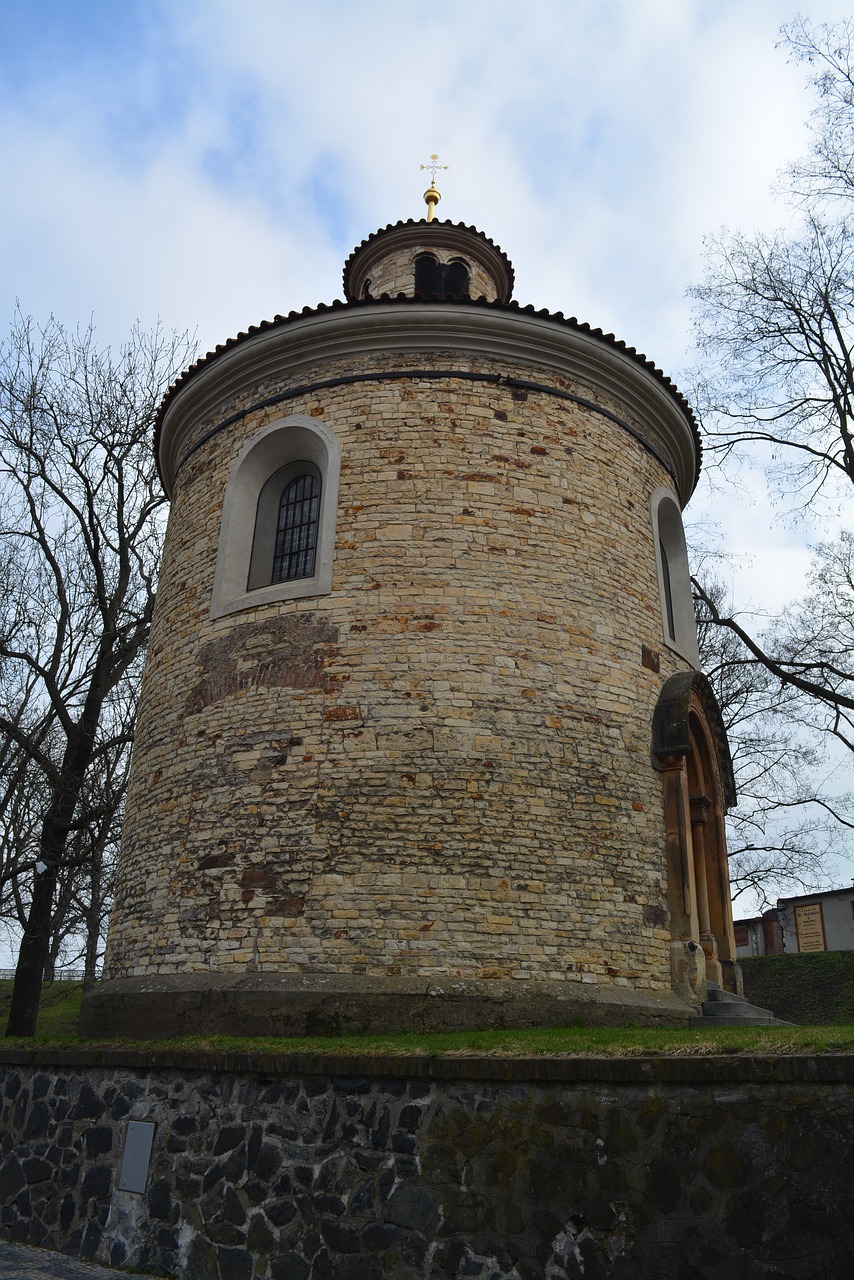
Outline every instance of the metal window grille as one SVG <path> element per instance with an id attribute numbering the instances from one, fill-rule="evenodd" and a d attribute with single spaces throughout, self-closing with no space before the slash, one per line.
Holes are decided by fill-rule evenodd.
<path id="1" fill-rule="evenodd" d="M 304 474 L 294 478 L 285 487 L 280 497 L 272 577 L 272 583 L 285 582 L 313 576 L 318 535 L 320 488 L 319 481 L 312 475 Z"/>

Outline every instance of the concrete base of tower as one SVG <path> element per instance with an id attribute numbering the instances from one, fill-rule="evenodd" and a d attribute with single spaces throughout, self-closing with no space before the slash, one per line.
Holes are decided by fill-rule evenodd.
<path id="1" fill-rule="evenodd" d="M 80 1034 L 93 1038 L 154 1038 L 183 1035 L 295 1036 L 380 1033 L 398 1031 L 416 1032 L 571 1025 L 575 1023 L 604 1026 L 639 1025 L 687 1026 L 697 1007 L 672 993 L 567 982 L 463 981 L 450 978 L 413 979 L 320 975 L 245 974 L 235 977 L 214 973 L 107 979 L 85 997 L 80 1017 Z"/>

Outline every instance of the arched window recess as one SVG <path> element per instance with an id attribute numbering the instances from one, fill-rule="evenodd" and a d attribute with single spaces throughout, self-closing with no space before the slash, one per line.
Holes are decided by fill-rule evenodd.
<path id="1" fill-rule="evenodd" d="M 652 494 L 651 512 L 661 608 L 663 637 L 666 644 L 694 666 L 699 667 L 699 656 L 696 621 L 694 610 L 686 545 L 680 509 L 673 492 L 663 485 Z"/>
<path id="2" fill-rule="evenodd" d="M 211 611 L 214 617 L 273 601 L 326 594 L 331 590 L 340 447 L 334 433 L 319 420 L 297 414 L 266 426 L 248 441 L 237 458 L 226 488 Z"/>
<path id="3" fill-rule="evenodd" d="M 423 253 L 415 259 L 415 293 L 429 298 L 434 297 L 444 298 L 468 296 L 470 289 L 470 278 L 468 265 L 463 259 L 457 258 L 448 263 L 440 263 L 431 253 Z"/>

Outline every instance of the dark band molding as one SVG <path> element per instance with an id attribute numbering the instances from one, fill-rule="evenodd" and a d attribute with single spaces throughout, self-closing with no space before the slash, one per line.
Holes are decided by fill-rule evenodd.
<path id="1" fill-rule="evenodd" d="M 158 435 L 159 463 L 166 490 L 170 492 L 178 466 L 197 443 L 200 434 L 242 419 L 250 408 L 225 416 L 236 405 L 276 407 L 312 390 L 401 378 L 457 379 L 540 393 L 575 403 L 613 421 L 662 461 L 674 482 L 681 506 L 687 502 L 696 483 L 700 462 L 700 443 L 691 413 L 651 367 L 601 337 L 550 318 L 506 308 L 387 302 L 316 312 L 264 329 L 225 349 L 171 391 L 161 410 Z M 463 367 L 449 370 L 448 359 Z M 496 372 L 475 372 L 479 366 Z"/>
<path id="2" fill-rule="evenodd" d="M 185 462 L 197 451 L 222 431 L 255 413 L 305 395 L 353 384 L 400 380 L 451 379 L 491 384 L 495 386 L 549 395 L 580 406 L 605 418 L 624 430 L 658 461 L 677 484 L 677 479 L 672 464 L 639 431 L 612 411 L 586 398 L 542 383 L 496 374 L 479 373 L 465 370 L 420 370 L 392 370 L 348 375 L 305 383 L 259 401 L 229 416 L 211 428 L 180 457 L 175 467 L 174 476 L 176 481 Z"/>

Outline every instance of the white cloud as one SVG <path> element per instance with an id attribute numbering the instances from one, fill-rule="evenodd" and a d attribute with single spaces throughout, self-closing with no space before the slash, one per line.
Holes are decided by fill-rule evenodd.
<path id="1" fill-rule="evenodd" d="M 15 296 L 38 318 L 54 311 L 69 324 L 94 314 L 101 334 L 119 341 L 135 318 L 198 330 L 204 349 L 275 313 L 340 296 L 340 268 L 353 245 L 385 222 L 423 214 L 421 162 L 440 152 L 443 217 L 476 224 L 506 249 L 517 269 L 517 297 L 611 329 L 674 376 L 687 361 L 690 312 L 683 291 L 702 274 L 701 236 L 720 227 L 772 227 L 783 214 L 767 190 L 777 170 L 805 148 L 803 123 L 811 103 L 803 72 L 773 46 L 790 5 L 771 0 L 536 0 L 523 9 L 513 0 L 320 2 L 202 0 L 164 3 L 144 9 L 134 44 L 89 30 L 85 48 L 68 48 L 67 63 L 30 57 L 30 79 L 0 100 L 4 169 L 17 176 L 0 207 L 0 235 L 7 250 L 2 299 L 8 316 Z M 724 515 L 735 548 L 753 535 L 743 504 L 699 497 L 693 509 Z M 777 594 L 791 578 L 773 538 L 762 541 L 762 589 Z M 845 8 L 827 0 L 813 18 L 830 20 Z"/>
<path id="2" fill-rule="evenodd" d="M 198 331 L 203 350 L 276 313 L 340 296 L 342 264 L 353 245 L 387 222 L 421 215 L 426 176 L 417 169 L 436 150 L 443 164 L 441 216 L 478 226 L 506 249 L 517 270 L 517 298 L 611 329 L 676 377 L 687 362 L 690 310 L 683 292 L 702 275 L 701 237 L 720 228 L 771 228 L 785 215 L 768 190 L 777 171 L 804 150 L 810 98 L 803 71 L 774 46 L 780 24 L 794 16 L 795 0 L 528 0 L 313 0 L 151 0 L 140 6 L 77 6 L 68 22 L 39 30 L 37 5 L 9 7 L 0 48 L 0 161 L 7 179 L 0 207 L 0 313 L 11 319 L 15 297 L 38 319 L 52 312 L 71 325 L 94 314 L 102 338 L 120 342 L 135 319 Z M 742 494 L 711 492 L 705 480 L 688 512 L 694 523 L 717 524 L 734 556 L 728 569 L 740 607 L 762 612 L 803 594 L 815 527 L 794 529 L 779 521 L 761 477 L 749 475 Z M 832 21 L 850 10 L 849 0 L 815 0 L 812 20 Z"/>

